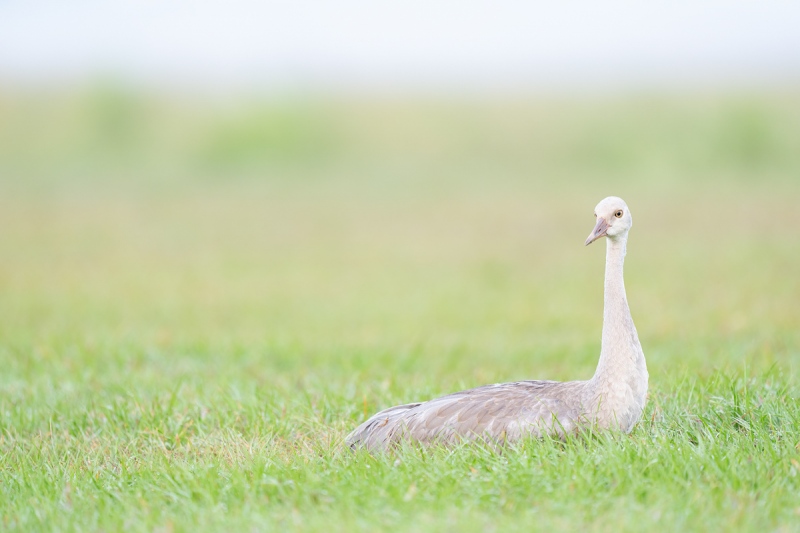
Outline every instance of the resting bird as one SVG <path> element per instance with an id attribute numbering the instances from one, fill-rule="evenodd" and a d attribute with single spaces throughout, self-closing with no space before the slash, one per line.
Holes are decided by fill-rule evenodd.
<path id="1" fill-rule="evenodd" d="M 596 224 L 586 241 L 586 246 L 603 236 L 607 238 L 602 339 L 599 362 L 593 377 L 587 381 L 522 381 L 484 386 L 451 394 L 425 402 L 395 406 L 379 412 L 355 429 L 345 440 L 354 449 L 364 447 L 371 451 L 384 451 L 403 441 L 414 441 L 424 444 L 449 444 L 465 440 L 480 440 L 496 444 L 516 441 L 527 436 L 538 437 L 549 435 L 561 438 L 582 428 L 590 427 L 629 432 L 641 417 L 645 403 L 648 385 L 648 375 L 644 356 L 628 306 L 623 279 L 623 265 L 632 218 L 626 203 L 618 197 L 607 197 L 595 207 Z"/>

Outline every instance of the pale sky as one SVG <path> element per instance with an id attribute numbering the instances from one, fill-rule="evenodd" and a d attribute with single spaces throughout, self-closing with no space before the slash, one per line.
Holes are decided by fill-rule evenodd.
<path id="1" fill-rule="evenodd" d="M 145 84 L 330 88 L 520 87 L 653 83 L 673 84 L 714 83 L 783 83 L 800 81 L 800 3 L 726 0 L 660 2 L 611 0 L 589 2 L 559 1 L 380 0 L 196 1 L 73 0 L 69 1 L 0 0 L 0 83 L 71 83 L 106 74 Z"/>

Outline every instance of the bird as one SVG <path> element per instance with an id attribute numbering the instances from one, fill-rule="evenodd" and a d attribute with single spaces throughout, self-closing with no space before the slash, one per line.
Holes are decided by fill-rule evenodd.
<path id="1" fill-rule="evenodd" d="M 597 222 L 585 242 L 586 246 L 603 237 L 607 240 L 604 288 L 604 305 L 600 355 L 594 376 L 589 380 L 560 382 L 544 380 L 530 380 L 488 385 L 454 393 L 423 402 L 394 406 L 379 412 L 362 423 L 346 437 L 345 442 L 353 450 L 364 448 L 371 452 L 385 452 L 405 441 L 428 445 L 440 444 L 446 446 L 465 441 L 480 441 L 496 445 L 516 442 L 525 438 L 553 437 L 561 439 L 587 428 L 629 433 L 642 416 L 646 400 L 649 378 L 644 355 L 630 311 L 623 281 L 623 266 L 632 216 L 627 204 L 620 198 L 612 196 L 599 201 L 594 211 Z"/>

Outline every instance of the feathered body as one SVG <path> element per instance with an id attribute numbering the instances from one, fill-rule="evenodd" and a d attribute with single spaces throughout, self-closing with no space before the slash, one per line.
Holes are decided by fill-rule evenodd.
<path id="1" fill-rule="evenodd" d="M 551 435 L 561 437 L 585 426 L 629 432 L 641 417 L 647 395 L 648 377 L 644 356 L 627 302 L 623 278 L 623 268 L 628 232 L 633 222 L 626 204 L 620 198 L 610 197 L 600 202 L 596 208 L 597 224 L 587 240 L 586 245 L 601 237 L 607 237 L 603 327 L 600 359 L 594 376 L 588 381 L 522 381 L 484 386 L 451 394 L 425 402 L 396 406 L 377 413 L 353 431 L 346 439 L 351 447 L 365 447 L 373 452 L 385 450 L 403 440 L 448 444 L 463 440 L 479 439 L 498 444 L 516 441 L 523 437 Z"/>

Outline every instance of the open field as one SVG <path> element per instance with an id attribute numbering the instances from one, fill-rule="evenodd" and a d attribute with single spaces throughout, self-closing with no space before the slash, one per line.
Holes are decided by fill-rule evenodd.
<path id="1" fill-rule="evenodd" d="M 66 531 L 323 530 L 327 531 L 678 530 L 799 531 L 800 514 L 800 95 L 710 95 L 504 102 L 307 102 L 230 104 L 168 101 L 102 91 L 68 96 L 0 96 L 0 529 Z M 589 378 L 598 358 L 602 312 L 604 242 L 583 248 L 596 202 L 611 193 L 627 200 L 634 218 L 626 264 L 627 294 L 649 365 L 651 390 L 645 418 L 630 435 L 561 442 L 534 441 L 497 453 L 470 446 L 449 450 L 404 449 L 389 457 L 353 454 L 341 447 L 345 434 L 377 409 L 496 381 Z"/>

